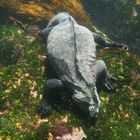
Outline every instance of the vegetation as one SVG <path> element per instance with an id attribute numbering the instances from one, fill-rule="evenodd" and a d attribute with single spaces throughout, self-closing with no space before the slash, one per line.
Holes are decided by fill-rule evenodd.
<path id="1" fill-rule="evenodd" d="M 85 7 L 85 8 L 89 14 L 89 15 L 94 22 L 97 27 L 105 33 L 107 33 L 111 39 L 112 38 L 114 40 L 124 42 L 122 43 L 128 44 L 131 50 L 139 55 L 140 53 L 140 38 L 139 40 L 140 33 L 138 29 L 140 24 L 140 0 L 118 0 L 114 2 L 114 0 L 89 0 L 87 4 L 87 1 L 85 0 L 80 0 L 81 2 Z"/>
<path id="2" fill-rule="evenodd" d="M 118 79 L 118 86 L 115 93 L 109 94 L 103 91 L 100 95 L 101 101 L 102 102 L 99 114 L 96 118 L 96 122 L 92 121 L 88 123 L 79 117 L 77 113 L 73 112 L 72 108 L 70 108 L 64 105 L 60 105 L 49 117 L 42 119 L 39 114 L 38 110 L 43 90 L 44 83 L 47 78 L 44 74 L 44 61 L 45 49 L 42 45 L 41 41 L 37 40 L 31 35 L 27 34 L 13 24 L 7 21 L 0 21 L 1 26 L 0 27 L 0 76 L 0 139 L 5 139 L 10 140 L 15 139 L 20 140 L 25 139 L 48 140 L 55 139 L 56 136 L 61 136 L 67 133 L 71 133 L 73 127 L 82 129 L 86 135 L 88 140 L 135 140 L 139 139 L 140 135 L 140 61 L 137 56 L 132 53 L 123 50 L 105 49 L 99 52 L 99 58 L 103 59 L 106 62 L 109 72 Z"/>
<path id="3" fill-rule="evenodd" d="M 57 13 L 62 11 L 66 11 L 68 12 L 80 22 L 85 25 L 89 27 L 90 29 L 94 30 L 93 25 L 90 19 L 87 15 L 87 14 L 84 10 L 83 6 L 76 1 L 78 0 L 52 0 L 54 1 L 50 0 L 1 0 L 0 3 L 0 7 L 5 8 L 7 9 L 2 9 L 1 14 L 2 12 L 5 16 L 7 10 L 11 9 L 17 12 L 12 12 L 12 14 L 17 16 L 23 20 L 23 19 L 27 20 L 27 18 L 29 23 L 29 20 L 34 21 L 34 20 L 39 22 L 41 21 L 42 23 L 44 20 L 46 24 L 46 20 L 48 21 L 51 17 Z"/>

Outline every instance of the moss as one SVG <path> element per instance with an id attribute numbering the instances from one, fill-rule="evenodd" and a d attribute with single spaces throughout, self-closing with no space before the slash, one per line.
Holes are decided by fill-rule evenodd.
<path id="1" fill-rule="evenodd" d="M 139 116 L 140 104 L 139 100 L 140 96 L 140 60 L 133 54 L 123 50 L 119 50 L 105 49 L 101 51 L 99 57 L 105 60 L 109 72 L 118 79 L 118 86 L 116 92 L 109 94 L 105 92 L 100 93 L 101 105 L 100 111 L 96 119 L 89 122 L 86 121 L 77 114 L 77 111 L 73 111 L 73 109 L 63 104 L 56 108 L 50 116 L 42 120 L 38 113 L 37 113 L 41 98 L 41 95 L 46 78 L 47 79 L 44 75 L 44 63 L 40 60 L 40 56 L 44 54 L 44 49 L 41 48 L 41 41 L 32 42 L 28 39 L 26 34 L 19 29 L 15 28 L 15 26 L 8 23 L 7 25 L 2 24 L 0 28 L 1 35 L 0 36 L 0 43 L 2 44 L 0 47 L 0 54 L 4 54 L 0 63 L 1 64 L 0 71 L 0 138 L 7 139 L 46 139 L 46 140 L 50 137 L 50 133 L 54 134 L 57 126 L 62 126 L 57 130 L 63 130 L 64 133 L 71 130 L 74 127 L 81 127 L 86 134 L 88 140 L 92 140 L 96 139 L 103 140 L 124 140 L 139 139 L 140 135 L 140 123 Z M 13 49 L 18 44 L 23 47 L 21 48 L 22 53 L 15 63 L 11 63 L 11 53 Z"/>
<path id="2" fill-rule="evenodd" d="M 8 9 L 1 10 L 3 11 L 7 11 L 10 9 L 12 10 L 8 12 L 15 14 L 14 15 L 16 14 L 12 12 L 13 10 L 16 11 L 17 14 L 15 15 L 25 18 L 23 17 L 27 17 L 29 19 L 34 19 L 37 21 L 42 21 L 50 20 L 54 14 L 64 11 L 69 13 L 78 20 L 78 21 L 87 26 L 91 29 L 94 30 L 93 24 L 92 23 L 90 19 L 87 15 L 87 14 L 84 9 L 82 5 L 76 0 L 68 0 L 70 1 L 64 0 L 52 0 L 54 1 L 47 0 L 43 1 L 35 0 L 25 1 L 27 0 L 17 0 L 3 1 L 4 0 L 0 1 L 0 7 L 8 7 Z M 6 12 L 5 13 L 6 15 Z"/>

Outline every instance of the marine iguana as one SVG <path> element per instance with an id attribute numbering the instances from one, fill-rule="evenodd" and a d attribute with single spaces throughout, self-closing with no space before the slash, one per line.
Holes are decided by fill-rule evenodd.
<path id="1" fill-rule="evenodd" d="M 48 99 L 48 97 L 54 89 L 64 89 L 72 93 L 72 101 L 78 106 L 81 111 L 91 118 L 95 117 L 95 114 L 99 112 L 100 104 L 101 102 L 98 94 L 104 86 L 109 90 L 113 90 L 116 82 L 115 78 L 112 77 L 108 74 L 106 66 L 103 60 L 96 60 L 96 44 L 100 44 L 103 46 L 118 47 L 127 49 L 127 45 L 121 44 L 114 42 L 105 40 L 102 36 L 91 31 L 87 28 L 83 26 L 78 24 L 72 16 L 67 13 L 63 12 L 54 16 L 50 21 L 45 29 L 40 32 L 40 36 L 46 39 L 46 43 L 48 56 L 48 60 L 51 65 L 57 76 L 56 79 L 51 79 L 47 80 L 45 85 L 46 89 L 44 93 L 42 98 L 41 113 L 42 115 L 47 114 L 51 111 L 51 105 Z"/>

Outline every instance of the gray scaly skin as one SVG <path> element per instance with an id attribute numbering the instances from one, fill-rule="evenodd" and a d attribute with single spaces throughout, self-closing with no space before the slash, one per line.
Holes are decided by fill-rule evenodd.
<path id="1" fill-rule="evenodd" d="M 46 84 L 48 89 L 47 93 L 43 93 L 48 95 L 50 91 L 49 88 L 52 89 L 56 87 L 63 87 L 72 93 L 73 93 L 72 99 L 77 105 L 80 109 L 88 113 L 91 118 L 95 116 L 95 114 L 99 112 L 100 102 L 99 96 L 97 92 L 96 81 L 96 76 L 94 71 L 94 67 L 96 60 L 96 43 L 106 46 L 128 47 L 125 45 L 107 41 L 101 36 L 97 34 L 92 32 L 88 29 L 85 27 L 78 24 L 68 13 L 62 12 L 55 16 L 49 23 L 46 28 L 41 31 L 40 36 L 43 37 L 47 38 L 47 45 L 48 59 L 54 71 L 56 72 L 57 76 L 57 80 L 53 80 L 58 84 L 53 84 L 57 86 L 55 86 L 50 88 L 49 83 L 48 85 L 49 82 Z M 46 95 L 43 96 L 43 101 L 46 105 L 46 99 L 47 101 Z M 43 105 L 42 110 L 44 111 L 46 107 L 46 111 L 48 108 Z"/>

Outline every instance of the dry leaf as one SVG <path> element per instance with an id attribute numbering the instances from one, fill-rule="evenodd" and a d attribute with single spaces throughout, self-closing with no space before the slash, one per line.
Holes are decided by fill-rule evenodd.
<path id="1" fill-rule="evenodd" d="M 26 36 L 25 38 L 31 43 L 33 43 L 36 39 L 36 37 L 32 36 Z"/>
<path id="2" fill-rule="evenodd" d="M 138 63 L 139 67 L 140 65 L 140 60 Z"/>
<path id="3" fill-rule="evenodd" d="M 36 122 L 34 122 L 30 123 L 30 129 L 35 129 L 39 128 L 42 124 L 48 122 L 48 119 L 40 119 Z"/>
<path id="4" fill-rule="evenodd" d="M 136 4 L 139 5 L 140 5 L 140 0 L 136 0 Z"/>
<path id="5" fill-rule="evenodd" d="M 29 75 L 31 74 L 27 73 L 26 72 L 25 77 L 29 78 L 31 76 Z"/>
<path id="6" fill-rule="evenodd" d="M 66 114 L 64 118 L 62 118 L 62 122 L 63 122 L 67 123 L 68 121 L 68 116 Z"/>
<path id="7" fill-rule="evenodd" d="M 130 117 L 128 113 L 124 115 L 124 119 L 128 120 Z"/>
<path id="8" fill-rule="evenodd" d="M 30 95 L 32 98 L 36 98 L 38 94 L 37 95 L 37 91 L 30 91 Z"/>
<path id="9" fill-rule="evenodd" d="M 48 140 L 53 140 L 53 136 L 50 132 L 48 135 Z"/>
<path id="10" fill-rule="evenodd" d="M 138 96 L 138 94 L 134 92 L 133 93 L 132 91 L 131 96 L 134 97 Z"/>
<path id="11" fill-rule="evenodd" d="M 17 38 L 15 36 L 11 36 L 7 39 L 10 41 L 13 41 Z"/>
<path id="12" fill-rule="evenodd" d="M 1 135 L 0 138 L 0 140 L 2 140 L 3 139 Z"/>
<path id="13" fill-rule="evenodd" d="M 48 119 L 41 119 L 36 123 L 38 124 L 45 123 L 43 122 L 48 122 Z"/>
<path id="14" fill-rule="evenodd" d="M 21 84 L 21 79 L 20 77 L 17 81 L 17 85 L 20 86 Z"/>
<path id="15" fill-rule="evenodd" d="M 21 129 L 23 124 L 21 123 L 23 122 L 17 122 L 16 125 L 19 129 Z"/>
<path id="16" fill-rule="evenodd" d="M 82 128 L 78 129 L 80 128 L 73 128 L 72 135 L 72 140 L 83 140 L 81 139 L 86 138 L 86 134 L 83 132 Z"/>
<path id="17" fill-rule="evenodd" d="M 39 60 L 44 61 L 48 60 L 47 59 L 47 56 L 42 56 L 40 55 L 38 56 Z"/>
<path id="18" fill-rule="evenodd" d="M 62 136 L 56 136 L 55 139 L 58 140 L 83 140 L 81 139 L 86 138 L 86 134 L 83 132 L 82 128 L 77 128 L 73 127 L 72 132 L 73 133 L 65 134 L 61 137 Z"/>
<path id="19" fill-rule="evenodd" d="M 8 113 L 8 110 L 4 110 L 6 111 L 0 112 L 0 115 L 4 115 Z"/>

